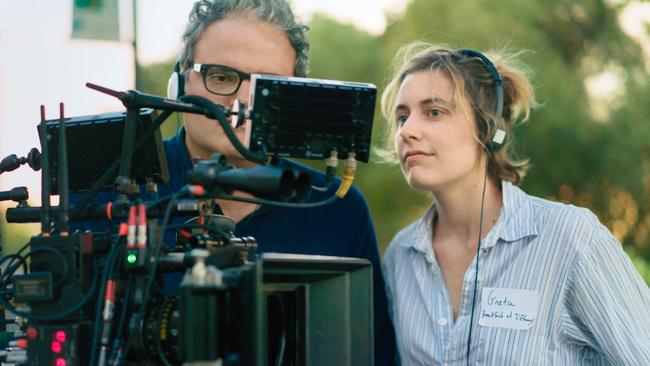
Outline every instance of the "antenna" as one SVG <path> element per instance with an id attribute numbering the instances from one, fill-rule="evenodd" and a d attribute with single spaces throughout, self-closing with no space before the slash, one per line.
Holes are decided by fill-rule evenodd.
<path id="1" fill-rule="evenodd" d="M 58 157 L 59 164 L 58 171 L 58 190 L 60 198 L 59 205 L 59 212 L 58 227 L 60 235 L 64 236 L 68 236 L 68 223 L 69 193 L 68 174 L 67 143 L 66 130 L 64 118 L 64 103 L 59 104 L 60 113 L 59 126 Z"/>
<path id="2" fill-rule="evenodd" d="M 42 154 L 41 158 L 42 168 L 41 180 L 42 186 L 42 204 L 41 227 L 41 232 L 43 236 L 49 236 L 51 222 L 50 219 L 50 192 L 49 161 L 48 136 L 45 115 L 45 109 L 44 105 L 40 105 L 41 122 L 39 127 L 41 133 L 40 138 Z"/>

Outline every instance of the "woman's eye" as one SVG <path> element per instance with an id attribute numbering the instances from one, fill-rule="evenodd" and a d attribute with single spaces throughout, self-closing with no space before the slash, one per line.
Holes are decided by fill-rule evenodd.
<path id="1" fill-rule="evenodd" d="M 443 112 L 441 110 L 437 109 L 432 109 L 428 111 L 428 115 L 432 117 L 436 117 L 441 115 Z"/>
<path id="2" fill-rule="evenodd" d="M 409 116 L 404 114 L 402 115 L 398 115 L 396 119 L 397 122 L 400 126 L 407 122 L 408 117 Z"/>

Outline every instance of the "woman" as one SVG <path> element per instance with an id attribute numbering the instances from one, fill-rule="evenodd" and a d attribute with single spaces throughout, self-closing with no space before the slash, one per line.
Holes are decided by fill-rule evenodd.
<path id="1" fill-rule="evenodd" d="M 524 177 L 529 163 L 525 160 L 517 160 L 509 147 L 513 140 L 511 129 L 515 121 L 527 119 L 530 109 L 535 106 L 534 92 L 524 72 L 515 66 L 513 56 L 492 54 L 493 63 L 479 52 L 418 43 L 404 47 L 398 55 L 394 75 L 382 98 L 382 107 L 394 138 L 394 157 L 398 159 L 407 182 L 414 189 L 432 192 L 435 201 L 422 217 L 398 233 L 385 253 L 384 270 L 391 314 L 403 365 L 471 364 L 500 365 L 590 365 L 613 364 L 650 365 L 650 292 L 617 241 L 589 210 L 529 196 L 516 186 Z"/>

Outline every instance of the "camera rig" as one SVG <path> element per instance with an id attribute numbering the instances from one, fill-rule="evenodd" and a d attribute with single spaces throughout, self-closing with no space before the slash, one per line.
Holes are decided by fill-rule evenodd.
<path id="1" fill-rule="evenodd" d="M 101 365 L 156 364 L 267 365 L 372 364 L 372 276 L 369 261 L 359 259 L 258 253 L 255 238 L 233 236 L 234 221 L 218 214 L 215 197 L 284 207 L 311 208 L 344 197 L 354 177 L 355 160 L 368 161 L 376 88 L 370 84 L 260 75 L 252 75 L 250 110 L 237 102 L 230 110 L 195 95 L 171 100 L 134 91 L 120 92 L 90 83 L 86 86 L 121 99 L 127 111 L 66 119 L 61 103 L 59 119 L 47 120 L 42 106 L 39 128 L 42 154 L 33 148 L 27 158 L 8 157 L 0 163 L 2 174 L 26 163 L 36 170 L 42 167 L 42 207 L 28 207 L 28 191 L 22 186 L 0 194 L 0 199 L 19 202 L 18 207 L 7 209 L 8 223 L 41 222 L 41 232 L 15 253 L 0 257 L 0 303 L 9 317 L 1 322 L 0 357 L 7 363 L 31 365 Z M 199 113 L 217 121 L 243 157 L 261 165 L 251 169 L 233 169 L 221 155 L 197 163 L 186 176 L 186 186 L 168 196 L 142 195 L 142 189 L 155 194 L 157 184 L 165 184 L 168 176 L 159 127 L 172 112 Z M 280 156 L 327 160 L 327 184 L 332 184 L 339 158 L 346 159 L 346 169 L 336 194 L 321 202 L 306 202 L 312 187 L 308 176 L 267 164 Z M 119 224 L 116 231 L 69 232 L 69 220 L 111 220 Z M 160 288 L 162 275 L 184 271 L 179 294 L 171 296 Z M 90 203 L 96 193 L 107 188 L 120 193 L 114 202 Z M 236 138 L 233 127 L 244 126 L 247 134 L 243 143 Z M 232 196 L 233 189 L 249 192 L 257 198 L 250 199 Z M 59 207 L 50 207 L 50 194 L 59 193 Z M 176 230 L 175 243 L 166 242 L 164 233 Z M 182 224 L 172 224 L 171 217 L 190 217 Z M 75 192 L 76 203 L 69 205 L 70 190 Z"/>

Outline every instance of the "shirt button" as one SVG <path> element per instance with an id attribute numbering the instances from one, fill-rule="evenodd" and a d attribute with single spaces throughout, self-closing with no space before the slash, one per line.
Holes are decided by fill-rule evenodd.
<path id="1" fill-rule="evenodd" d="M 438 322 L 440 326 L 445 326 L 447 323 L 447 319 L 443 318 L 438 321 Z"/>

